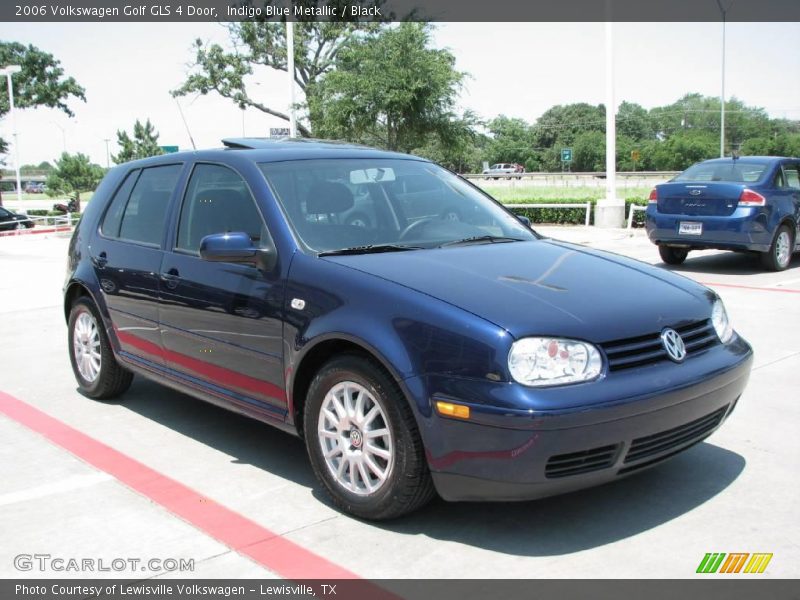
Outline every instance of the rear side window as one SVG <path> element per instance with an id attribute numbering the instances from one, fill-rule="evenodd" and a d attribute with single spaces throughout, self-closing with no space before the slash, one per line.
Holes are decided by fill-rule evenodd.
<path id="1" fill-rule="evenodd" d="M 800 173 L 798 170 L 798 165 L 785 165 L 783 169 L 785 178 L 786 187 L 796 189 L 800 189 Z"/>
<path id="2" fill-rule="evenodd" d="M 109 237 L 119 237 L 119 233 L 123 212 L 127 203 L 134 185 L 139 174 L 139 169 L 130 172 L 125 179 L 112 200 L 101 225 L 101 231 L 104 236 Z"/>
<path id="3" fill-rule="evenodd" d="M 170 198 L 177 182 L 182 165 L 169 165 L 143 169 L 133 187 L 122 215 L 119 231 L 119 238 L 155 245 L 160 244 L 165 227 L 165 217 Z"/>
<path id="4" fill-rule="evenodd" d="M 770 164 L 766 162 L 744 162 L 736 160 L 700 163 L 691 167 L 673 179 L 675 182 L 720 182 L 753 183 L 760 179 Z"/>
<path id="5" fill-rule="evenodd" d="M 263 220 L 248 187 L 242 177 L 230 168 L 220 165 L 202 163 L 195 166 L 189 182 L 181 211 L 176 248 L 198 254 L 201 240 L 207 235 L 230 232 L 246 232 L 257 247 L 269 247 L 269 237 Z"/>

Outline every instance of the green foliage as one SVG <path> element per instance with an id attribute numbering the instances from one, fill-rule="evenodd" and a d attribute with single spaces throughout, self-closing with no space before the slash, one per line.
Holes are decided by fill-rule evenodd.
<path id="1" fill-rule="evenodd" d="M 66 102 L 72 97 L 85 101 L 85 90 L 71 77 L 65 77 L 60 62 L 50 54 L 42 51 L 33 45 L 26 46 L 17 42 L 0 41 L 0 67 L 17 64 L 22 70 L 13 76 L 15 108 L 20 109 L 42 106 L 59 109 L 70 116 L 74 116 Z M 0 98 L 0 119 L 10 110 L 8 93 L 1 93 Z M 7 151 L 8 143 L 0 138 L 0 164 Z"/>
<path id="2" fill-rule="evenodd" d="M 117 164 L 139 159 L 160 155 L 163 153 L 158 143 L 159 134 L 155 130 L 149 119 L 143 124 L 137 119 L 134 125 L 132 138 L 126 131 L 120 130 L 117 131 L 117 141 L 122 150 L 116 155 L 112 155 L 112 160 Z"/>
<path id="3" fill-rule="evenodd" d="M 475 115 L 468 110 L 462 118 L 455 118 L 443 124 L 442 128 L 437 136 L 427 136 L 425 144 L 413 150 L 413 154 L 429 159 L 457 173 L 470 173 L 480 170 L 481 164 L 481 157 L 489 140 L 487 136 L 477 133 L 476 128 L 480 123 Z"/>
<path id="4" fill-rule="evenodd" d="M 454 69 L 455 58 L 448 50 L 430 48 L 431 27 L 427 24 L 406 22 L 394 27 L 387 27 L 370 39 L 353 39 L 339 51 L 335 66 L 315 88 L 315 95 L 309 99 L 309 110 L 316 134 L 325 137 L 361 142 L 393 150 L 409 152 L 424 145 L 432 135 L 446 143 L 453 132 L 453 123 L 456 118 L 453 111 L 463 74 Z"/>
<path id="5" fill-rule="evenodd" d="M 275 70 L 287 71 L 285 24 L 281 22 L 246 21 L 229 24 L 230 50 L 218 44 L 207 44 L 198 38 L 194 45 L 195 61 L 191 72 L 183 84 L 172 92 L 175 96 L 199 93 L 204 95 L 213 92 L 232 101 L 241 108 L 249 107 L 288 121 L 289 115 L 258 101 L 247 89 L 245 78 L 253 74 L 255 66 L 261 65 Z M 314 101 L 316 84 L 333 69 L 340 50 L 353 40 L 366 38 L 377 32 L 381 25 L 376 22 L 358 22 L 355 18 L 335 22 L 301 18 L 294 26 L 295 82 L 304 93 L 309 104 Z M 303 5 L 310 8 L 325 5 L 338 6 L 340 11 L 346 6 L 369 5 L 383 7 L 385 1 L 355 0 L 304 0 Z M 312 115 L 310 124 L 298 123 L 298 131 L 305 136 L 310 136 L 315 124 Z M 269 0 L 266 5 L 275 4 Z"/>
<path id="6" fill-rule="evenodd" d="M 55 161 L 55 169 L 48 175 L 46 184 L 47 188 L 47 194 L 52 197 L 65 196 L 75 199 L 78 205 L 78 211 L 80 211 L 80 194 L 84 192 L 93 191 L 97 186 L 105 173 L 104 169 L 98 165 L 91 163 L 88 156 L 80 153 L 72 155 L 63 152 L 61 157 Z"/>
<path id="7" fill-rule="evenodd" d="M 488 126 L 490 132 L 492 136 L 486 147 L 485 159 L 491 164 L 503 162 L 510 162 L 523 165 L 527 171 L 534 171 L 539 170 L 540 164 L 539 156 L 535 148 L 535 141 L 532 127 L 522 119 L 508 117 L 501 115 L 491 121 Z"/>

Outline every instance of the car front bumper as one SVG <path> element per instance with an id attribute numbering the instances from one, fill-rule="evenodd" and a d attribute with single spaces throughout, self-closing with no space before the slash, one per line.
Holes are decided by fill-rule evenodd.
<path id="1" fill-rule="evenodd" d="M 732 344 L 708 350 L 707 357 L 696 357 L 690 374 L 682 382 L 662 374 L 670 370 L 674 372 L 684 366 L 670 363 L 645 369 L 650 389 L 639 387 L 634 397 L 561 411 L 507 410 L 484 412 L 474 403 L 470 422 L 442 417 L 433 412 L 423 420 L 422 434 L 433 479 L 440 496 L 449 501 L 526 500 L 546 497 L 606 483 L 655 465 L 703 440 L 716 430 L 732 412 L 747 383 L 752 363 L 752 351 L 744 340 L 737 337 Z M 620 380 L 630 375 L 623 373 L 614 385 L 605 380 L 594 384 L 597 388 L 608 385 L 619 396 Z M 452 393 L 437 392 L 432 399 L 444 398 L 452 402 L 463 401 Z M 711 371 L 699 376 L 703 360 L 715 366 Z M 505 383 L 506 392 L 523 386 Z M 504 393 L 500 386 L 494 390 L 496 397 Z M 564 386 L 559 391 L 568 394 L 571 386 Z M 428 377 L 427 385 L 441 385 Z"/>
<path id="2" fill-rule="evenodd" d="M 762 252 L 768 251 L 772 241 L 772 236 L 767 225 L 767 216 L 756 208 L 738 208 L 731 216 L 699 216 L 677 215 L 659 213 L 654 205 L 649 205 L 646 214 L 646 229 L 650 241 L 656 244 L 685 247 L 695 249 L 707 249 L 740 250 Z M 679 234 L 680 222 L 693 222 L 702 223 L 703 229 L 701 235 L 691 235 Z"/>

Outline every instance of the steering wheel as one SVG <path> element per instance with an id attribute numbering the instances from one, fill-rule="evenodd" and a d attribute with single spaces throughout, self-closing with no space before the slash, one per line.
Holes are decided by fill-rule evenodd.
<path id="1" fill-rule="evenodd" d="M 405 241 L 408 236 L 412 233 L 417 231 L 422 228 L 428 223 L 439 219 L 435 217 L 427 217 L 414 222 L 407 226 L 400 234 L 398 240 L 401 241 Z"/>

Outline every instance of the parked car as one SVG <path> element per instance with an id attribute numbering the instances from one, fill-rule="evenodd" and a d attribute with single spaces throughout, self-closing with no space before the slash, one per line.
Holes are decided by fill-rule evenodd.
<path id="1" fill-rule="evenodd" d="M 784 270 L 789 266 L 793 252 L 800 251 L 800 159 L 752 156 L 709 160 L 694 165 L 667 183 L 658 185 L 651 193 L 646 213 L 646 228 L 650 240 L 658 246 L 662 260 L 667 264 L 676 265 L 683 263 L 691 250 L 716 249 L 759 253 L 764 267 L 770 270 Z"/>
<path id="2" fill-rule="evenodd" d="M 130 386 L 134 373 L 303 437 L 316 478 L 341 510 L 369 519 L 388 519 L 418 509 L 436 493 L 448 500 L 519 500 L 548 496 L 616 480 L 654 466 L 708 437 L 729 417 L 744 390 L 752 364 L 752 349 L 733 329 L 721 300 L 713 291 L 679 275 L 615 255 L 542 237 L 479 188 L 424 159 L 356 146 L 312 141 L 231 139 L 223 149 L 163 155 L 116 166 L 103 178 L 70 241 L 64 297 L 69 357 L 80 391 L 91 399 L 116 399 Z M 352 224 L 342 217 L 354 208 L 357 196 L 371 207 L 369 223 Z M 457 221 L 440 212 L 448 204 L 459 208 Z"/>
<path id="3" fill-rule="evenodd" d="M 513 163 L 499 163 L 492 165 L 489 169 L 484 169 L 483 174 L 486 175 L 494 175 L 493 179 L 499 179 L 502 175 L 508 178 L 512 178 L 515 175 L 526 172 L 525 171 L 523 166 Z"/>
<path id="4" fill-rule="evenodd" d="M 35 225 L 33 222 L 27 215 L 17 214 L 3 207 L 0 207 L 0 231 L 17 230 L 21 230 L 27 228 L 31 228 Z"/>

